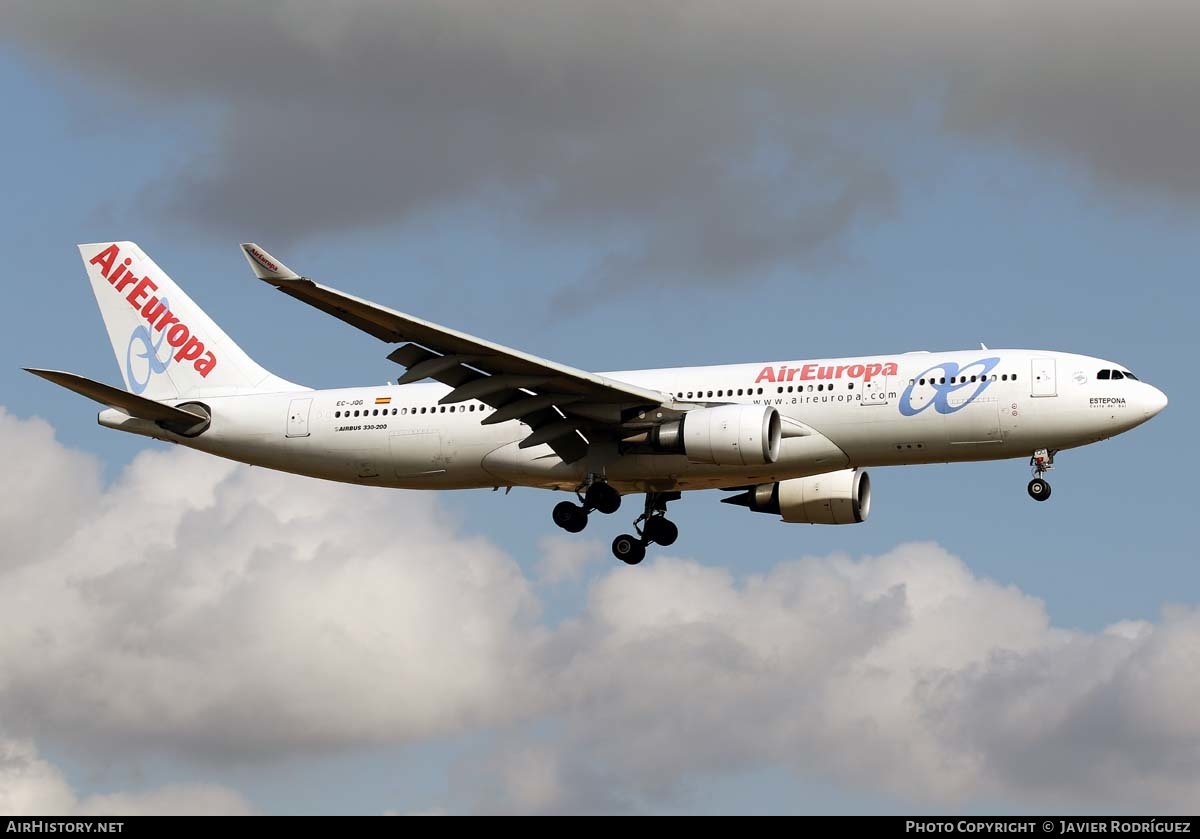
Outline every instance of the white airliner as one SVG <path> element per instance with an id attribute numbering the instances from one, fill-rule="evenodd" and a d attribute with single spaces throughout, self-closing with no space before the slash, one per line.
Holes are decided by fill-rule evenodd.
<path id="1" fill-rule="evenodd" d="M 573 492 L 579 502 L 563 501 L 552 510 L 554 523 L 571 533 L 583 530 L 592 512 L 616 513 L 624 494 L 646 493 L 634 530 L 613 540 L 613 553 L 629 565 L 642 561 L 648 544 L 672 545 L 679 531 L 665 516 L 667 504 L 686 490 L 719 489 L 737 493 L 720 500 L 803 524 L 851 524 L 867 519 L 871 492 L 866 467 L 1030 457 L 1029 495 L 1044 502 L 1052 491 L 1044 477 L 1058 451 L 1100 441 L 1138 426 L 1166 407 L 1168 397 L 1118 363 L 1063 352 L 989 349 L 629 371 L 595 374 L 539 358 L 371 303 L 300 276 L 253 243 L 241 246 L 257 278 L 396 347 L 386 358 L 404 368 L 395 385 L 315 390 L 281 379 L 255 363 L 133 242 L 81 244 L 80 251 L 124 378 L 124 391 L 67 372 L 28 370 L 107 406 L 97 417 L 101 425 L 179 444 L 241 462 L 329 480 L 392 488 L 445 489 L 524 486 Z"/>

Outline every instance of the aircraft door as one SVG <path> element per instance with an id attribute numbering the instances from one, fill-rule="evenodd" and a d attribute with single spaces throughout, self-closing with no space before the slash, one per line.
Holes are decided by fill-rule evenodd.
<path id="1" fill-rule="evenodd" d="M 1054 358 L 1034 358 L 1031 363 L 1031 397 L 1052 397 L 1057 395 L 1056 384 L 1056 363 Z"/>
<path id="2" fill-rule="evenodd" d="M 312 400 L 311 398 L 292 399 L 289 405 L 285 436 L 289 438 L 298 437 L 306 437 L 310 435 L 309 422 Z"/>

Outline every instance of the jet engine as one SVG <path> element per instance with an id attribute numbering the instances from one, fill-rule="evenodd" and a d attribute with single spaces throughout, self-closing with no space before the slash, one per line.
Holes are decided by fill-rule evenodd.
<path id="1" fill-rule="evenodd" d="M 819 524 L 851 524 L 864 522 L 868 517 L 870 506 L 870 481 L 867 471 L 859 469 L 846 469 L 833 472 L 754 486 L 742 494 L 723 499 L 723 503 L 745 506 L 754 512 L 780 514 L 784 522 Z"/>
<path id="2" fill-rule="evenodd" d="M 654 427 L 625 442 L 647 446 L 653 451 L 685 454 L 690 462 L 727 466 L 755 466 L 773 463 L 778 459 L 782 433 L 781 419 L 777 410 L 769 406 L 739 405 L 724 405 L 710 408 L 699 408 L 687 412 L 680 419 Z"/>

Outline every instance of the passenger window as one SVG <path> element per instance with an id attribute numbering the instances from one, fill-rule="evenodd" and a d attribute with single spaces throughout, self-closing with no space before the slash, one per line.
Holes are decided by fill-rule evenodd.
<path id="1" fill-rule="evenodd" d="M 759 388 L 758 388 L 757 392 L 760 396 L 763 393 L 763 389 L 761 387 Z"/>
<path id="2" fill-rule="evenodd" d="M 1011 381 L 1015 381 L 1017 380 L 1017 376 L 1016 374 L 1012 374 L 1011 377 Z"/>
<path id="3" fill-rule="evenodd" d="M 919 380 L 919 384 L 923 386 L 925 385 L 926 381 L 923 377 Z"/>
<path id="4" fill-rule="evenodd" d="M 848 383 L 848 388 L 849 390 L 853 390 L 854 388 L 854 384 L 855 383 L 852 382 Z"/>
<path id="5" fill-rule="evenodd" d="M 689 399 L 693 398 L 693 392 L 689 392 L 686 394 Z"/>
<path id="6" fill-rule="evenodd" d="M 743 393 L 743 389 L 739 388 L 737 391 L 737 395 L 742 397 Z"/>

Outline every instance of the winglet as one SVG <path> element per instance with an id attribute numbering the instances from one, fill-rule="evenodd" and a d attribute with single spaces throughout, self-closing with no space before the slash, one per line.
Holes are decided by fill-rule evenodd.
<path id="1" fill-rule="evenodd" d="M 241 247 L 245 256 L 256 276 L 260 279 L 268 281 L 290 279 L 302 279 L 299 275 L 271 255 L 255 243 L 242 243 Z"/>

